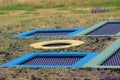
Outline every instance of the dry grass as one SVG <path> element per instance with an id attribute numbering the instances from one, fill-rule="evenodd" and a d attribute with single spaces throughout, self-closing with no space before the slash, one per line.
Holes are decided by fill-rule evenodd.
<path id="1" fill-rule="evenodd" d="M 101 21 L 108 20 L 120 20 L 120 15 L 119 17 L 120 11 L 114 11 L 103 13 L 92 14 L 90 13 L 90 9 L 87 8 L 86 10 L 84 7 L 84 11 L 87 13 L 80 13 L 82 12 L 78 13 L 72 11 L 75 10 L 80 10 L 82 9 L 83 11 L 83 8 L 75 8 L 71 9 L 71 8 L 68 10 L 59 10 L 56 8 L 52 9 L 42 9 L 35 11 L 11 11 L 7 14 L 0 15 L 0 28 L 1 32 L 0 34 L 4 36 L 13 36 L 11 35 L 26 31 L 32 29 L 41 29 L 54 28 L 58 27 L 63 28 L 69 28 L 67 27 L 71 28 L 74 27 L 78 28 L 82 27 L 87 28 Z"/>
<path id="2" fill-rule="evenodd" d="M 0 69 L 0 73 L 1 71 L 0 76 L 1 76 L 0 79 L 3 80 L 118 80 L 120 79 L 119 70 L 120 69 L 110 70 L 104 70 L 90 69 L 82 69 L 84 70 L 78 69 L 31 69 L 17 68 L 13 69 L 15 68 L 12 68 L 8 69 Z M 94 70 L 94 72 L 92 71 Z M 3 78 L 5 79 L 2 79 Z"/>
<path id="3" fill-rule="evenodd" d="M 6 4 L 18 3 L 22 3 L 33 4 L 40 2 L 40 0 L 1 0 L 0 4 L 1 2 L 3 5 Z"/>
<path id="4" fill-rule="evenodd" d="M 1 45 L 0 51 L 3 53 L 0 53 L 0 64 L 2 64 L 17 57 L 29 52 L 38 51 L 52 51 L 50 50 L 34 49 L 30 47 L 29 48 L 29 44 L 34 43 L 40 41 L 50 40 L 57 39 L 64 39 L 62 38 L 57 38 L 37 39 L 10 39 L 9 37 L 16 34 L 33 29 L 43 29 L 60 27 L 61 28 L 72 28 L 74 27 L 79 28 L 83 27 L 87 28 L 101 21 L 106 20 L 120 20 L 120 17 L 119 0 L 100 0 L 99 2 L 96 0 L 45 0 L 0 0 L 0 6 L 4 8 L 1 10 L 0 8 L 0 47 Z M 38 78 L 38 80 L 71 80 L 95 80 L 100 80 L 104 78 L 103 80 L 110 80 L 111 77 L 114 80 L 120 79 L 119 73 L 115 72 L 111 70 L 105 70 L 89 69 L 82 70 L 80 69 L 34 69 L 12 68 L 14 69 L 9 68 L 3 69 L 4 68 L 0 69 L 0 79 L 4 78 L 7 80 L 31 80 L 34 78 Z M 87 43 L 81 46 L 71 48 L 59 50 L 51 50 L 54 51 L 95 51 L 100 52 L 106 48 L 117 39 L 120 37 L 75 37 L 71 38 L 64 38 L 66 39 L 70 39 L 83 40 Z M 107 6 L 108 9 L 112 10 L 105 13 L 90 14 L 90 7 L 105 7 L 103 6 Z M 19 2 L 20 6 L 25 7 L 25 8 L 21 10 L 16 10 L 20 7 L 16 7 L 14 6 L 19 6 L 18 4 Z M 39 8 L 34 8 L 38 10 L 33 10 L 32 6 L 40 5 L 43 3 L 42 7 L 38 6 L 37 7 Z M 5 57 L 5 56 L 7 52 L 11 53 L 8 60 Z M 48 8 L 44 9 L 42 9 L 46 4 Z M 8 9 L 9 6 L 13 6 L 12 7 Z M 24 6 L 28 5 L 27 6 L 27 7 Z M 105 76 L 102 75 L 104 74 Z M 112 77 L 110 76 L 113 75 Z"/>
<path id="5" fill-rule="evenodd" d="M 120 5 L 120 1 L 118 0 L 108 0 L 110 1 L 106 0 L 99 0 L 101 1 L 93 0 L 86 0 L 88 1 L 84 0 L 2 0 L 0 1 L 1 7 L 7 4 L 8 5 L 12 5 L 14 3 L 29 4 L 32 6 L 36 5 L 37 4 L 42 4 L 40 5 L 44 4 L 42 5 L 47 6 L 49 7 L 53 5 L 55 6 L 56 5 L 60 5 L 66 7 L 79 6 L 83 7 L 82 6 L 86 7 L 84 6 L 88 7 L 95 6 L 93 7 L 97 6 L 95 7 L 99 6 L 97 7 L 102 6 L 102 7 L 109 6 L 113 6 L 111 7 L 115 6 L 119 6 Z"/>

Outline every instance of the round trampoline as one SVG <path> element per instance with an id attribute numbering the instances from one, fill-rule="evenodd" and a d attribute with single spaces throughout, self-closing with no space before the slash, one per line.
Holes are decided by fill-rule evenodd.
<path id="1" fill-rule="evenodd" d="M 35 43 L 30 45 L 30 46 L 34 48 L 47 49 L 54 49 L 67 48 L 75 46 L 80 46 L 78 45 L 84 44 L 84 42 L 79 40 L 53 40 L 51 41 L 47 41 Z"/>

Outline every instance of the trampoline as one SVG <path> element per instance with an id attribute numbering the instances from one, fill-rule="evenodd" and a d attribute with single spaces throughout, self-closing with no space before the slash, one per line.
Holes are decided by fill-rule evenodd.
<path id="1" fill-rule="evenodd" d="M 30 45 L 31 47 L 41 49 L 54 49 L 67 48 L 77 46 L 84 44 L 84 42 L 79 40 L 50 40 L 52 41 L 47 41 L 35 43 Z"/>
<path id="2" fill-rule="evenodd" d="M 27 54 L 26 54 L 18 58 L 6 63 L 1 66 L 4 67 L 22 67 L 37 68 L 80 68 L 85 64 L 90 61 L 93 57 L 97 56 L 99 54 L 96 52 L 57 52 L 59 53 L 55 52 L 38 52 L 34 53 L 36 52 L 32 52 Z"/>
<path id="3" fill-rule="evenodd" d="M 72 30 L 70 31 L 57 31 L 59 32 L 53 31 L 51 31 L 47 32 L 49 31 L 41 32 L 37 32 L 27 35 L 28 36 L 64 36 L 71 33 L 75 31 L 76 30 Z"/>
<path id="4" fill-rule="evenodd" d="M 53 57 L 49 56 L 51 57 L 47 56 L 41 56 L 43 57 L 38 56 L 40 57 L 35 57 L 25 62 L 21 63 L 21 65 L 58 65 L 58 66 L 62 65 L 66 66 L 70 66 L 74 64 L 76 64 L 74 63 L 81 59 L 84 57 L 82 56 L 69 56 L 71 57 L 65 56 L 57 56 Z"/>
<path id="5" fill-rule="evenodd" d="M 120 49 L 117 51 L 109 58 L 104 62 L 100 65 L 107 66 L 120 66 Z"/>
<path id="6" fill-rule="evenodd" d="M 89 62 L 85 65 L 85 67 L 89 67 L 100 68 L 120 68 L 120 46 L 119 42 L 120 44 L 120 39 L 119 39 L 111 45 L 102 52 L 96 57 L 94 58 Z"/>
<path id="7" fill-rule="evenodd" d="M 19 34 L 11 37 L 12 38 L 34 38 L 38 37 L 36 38 L 43 37 L 52 37 L 63 36 L 61 37 L 66 36 L 72 36 L 78 33 L 79 32 L 83 31 L 84 30 L 86 29 L 84 28 L 64 28 L 62 29 L 55 29 L 41 30 L 32 30 L 25 32 Z"/>
<path id="8" fill-rule="evenodd" d="M 120 21 L 102 21 L 104 22 L 100 22 L 100 23 L 85 30 L 77 34 L 77 36 L 80 35 L 95 36 L 107 36 L 120 35 Z"/>

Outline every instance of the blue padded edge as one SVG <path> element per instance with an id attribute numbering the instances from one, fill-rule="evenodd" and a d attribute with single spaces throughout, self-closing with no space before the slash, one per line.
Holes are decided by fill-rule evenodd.
<path id="1" fill-rule="evenodd" d="M 99 53 L 97 52 L 32 52 L 27 54 L 26 54 L 20 57 L 13 60 L 2 65 L 1 67 L 21 67 L 36 68 L 81 68 L 93 58 L 97 56 Z M 77 62 L 74 64 L 70 66 L 48 66 L 50 65 L 46 66 L 48 65 L 43 66 L 45 65 L 19 65 L 19 64 L 24 62 L 36 56 L 85 56 L 85 57 L 81 59 Z"/>
<path id="2" fill-rule="evenodd" d="M 75 29 L 77 30 L 65 36 L 73 36 L 80 32 L 85 30 L 85 28 L 77 28 L 79 29 Z"/>
<path id="3" fill-rule="evenodd" d="M 15 35 L 9 38 L 34 38 L 47 37 L 51 37 L 49 36 L 28 36 L 26 35 L 32 34 L 39 31 L 40 32 L 49 31 L 47 32 L 52 31 L 66 31 L 75 30 L 75 31 L 65 36 L 69 36 L 69 37 L 74 35 L 86 29 L 84 28 L 62 28 L 64 29 L 60 28 L 62 29 L 53 29 L 39 30 L 32 30 L 28 31 Z M 52 35 L 52 37 L 53 37 L 53 36 Z M 62 37 L 63 37 L 63 36 L 62 35 Z"/>

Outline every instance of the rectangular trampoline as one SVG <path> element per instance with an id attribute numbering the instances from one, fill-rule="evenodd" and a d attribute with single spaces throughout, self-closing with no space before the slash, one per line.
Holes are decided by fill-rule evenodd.
<path id="1" fill-rule="evenodd" d="M 117 40 L 111 45 L 102 52 L 96 57 L 94 58 L 89 62 L 85 65 L 83 66 L 86 67 L 99 68 L 120 68 L 120 39 Z"/>
<path id="2" fill-rule="evenodd" d="M 110 57 L 104 62 L 100 65 L 105 66 L 120 66 L 120 49 L 117 51 Z"/>
<path id="3" fill-rule="evenodd" d="M 40 56 L 42 57 L 38 56 L 40 57 L 35 57 L 25 62 L 21 63 L 21 65 L 52 65 L 57 66 L 55 65 L 59 66 L 63 65 L 64 66 L 70 66 L 74 64 L 76 64 L 74 63 L 81 59 L 84 57 L 82 56 L 69 56 L 71 57 L 65 56 L 57 56 L 53 57 L 49 56 L 51 57 L 47 56 Z"/>
<path id="4" fill-rule="evenodd" d="M 29 53 L 13 60 L 2 65 L 2 67 L 22 67 L 37 68 L 80 68 L 88 62 L 93 58 L 99 54 L 100 53 L 94 52 L 32 52 L 30 53 Z"/>
<path id="5" fill-rule="evenodd" d="M 109 22 L 103 25 L 99 28 L 87 34 L 88 35 L 114 35 L 120 32 L 120 22 Z"/>
<path id="6" fill-rule="evenodd" d="M 63 36 L 61 37 L 66 36 L 72 36 L 78 33 L 79 32 L 83 31 L 84 30 L 86 29 L 84 28 L 64 28 L 62 29 L 55 29 L 41 30 L 32 30 L 18 34 L 19 35 L 12 36 L 12 38 L 31 38 L 38 37 L 36 38 L 43 37 L 57 37 L 60 36 L 58 37 Z"/>
<path id="7" fill-rule="evenodd" d="M 95 36 L 107 36 L 120 35 L 120 21 L 105 21 L 101 22 L 83 31 L 77 34 L 77 36 L 80 35 Z"/>
<path id="8" fill-rule="evenodd" d="M 48 31 L 50 32 L 46 31 L 42 31 L 44 32 L 38 31 L 37 32 L 27 35 L 28 36 L 64 36 L 69 34 L 75 31 L 76 30 L 73 30 L 69 31 Z"/>

